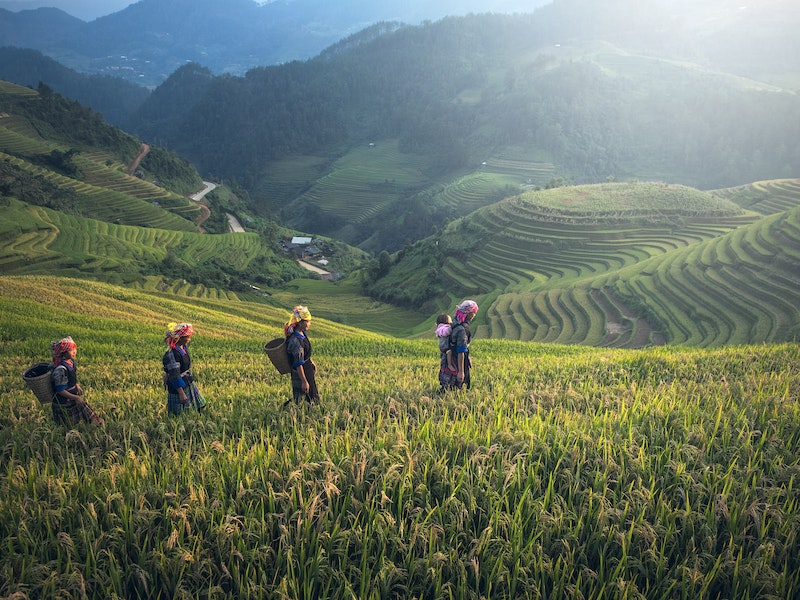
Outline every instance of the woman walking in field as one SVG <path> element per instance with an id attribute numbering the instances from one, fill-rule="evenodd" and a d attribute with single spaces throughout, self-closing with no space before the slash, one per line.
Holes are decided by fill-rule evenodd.
<path id="1" fill-rule="evenodd" d="M 289 320 L 284 327 L 284 331 L 286 338 L 286 348 L 291 368 L 292 398 L 284 403 L 284 407 L 288 405 L 293 401 L 296 405 L 305 399 L 309 404 L 320 400 L 315 378 L 316 366 L 312 359 L 312 347 L 307 335 L 311 320 L 311 314 L 307 307 L 299 305 L 294 307 Z"/>
<path id="2" fill-rule="evenodd" d="M 164 371 L 164 386 L 168 393 L 167 398 L 167 409 L 169 414 L 178 415 L 184 410 L 193 408 L 200 411 L 207 405 L 195 382 L 191 369 L 191 360 L 188 349 L 188 345 L 194 333 L 191 323 L 169 323 L 164 342 L 169 346 L 162 359 Z"/>
<path id="3" fill-rule="evenodd" d="M 478 304 L 471 300 L 465 300 L 456 307 L 448 342 L 450 358 L 447 351 L 441 354 L 439 377 L 442 392 L 452 389 L 461 389 L 465 386 L 470 389 L 471 381 L 471 362 L 469 354 L 469 345 L 471 338 L 470 323 L 478 312 Z M 454 365 L 450 363 L 451 358 Z"/>
<path id="4" fill-rule="evenodd" d="M 73 426 L 80 422 L 102 425 L 103 421 L 92 408 L 83 398 L 84 392 L 77 380 L 76 366 L 75 359 L 77 355 L 77 345 L 70 336 L 51 342 L 51 347 L 54 367 L 51 374 L 52 381 L 55 392 L 52 403 L 53 420 L 60 425 Z"/>

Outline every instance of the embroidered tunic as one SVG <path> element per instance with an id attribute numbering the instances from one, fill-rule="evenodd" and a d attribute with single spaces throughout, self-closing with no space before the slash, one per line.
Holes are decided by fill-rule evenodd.
<path id="1" fill-rule="evenodd" d="M 319 395 L 315 379 L 315 369 L 311 360 L 312 351 L 311 344 L 307 336 L 301 332 L 295 331 L 288 337 L 286 346 L 290 364 L 291 364 L 291 377 L 293 396 L 295 402 L 299 402 L 304 399 L 310 402 L 318 400 Z M 301 366 L 303 366 L 305 377 L 309 384 L 309 391 L 304 393 L 302 387 L 302 379 L 296 369 Z"/>
<path id="2" fill-rule="evenodd" d="M 179 414 L 183 410 L 193 408 L 200 410 L 204 407 L 206 403 L 194 381 L 191 371 L 191 360 L 188 350 L 181 346 L 177 346 L 166 351 L 162 359 L 164 371 L 164 386 L 168 393 L 167 398 L 167 409 L 170 414 Z M 182 388 L 186 395 L 186 403 L 182 402 L 178 390 Z"/>

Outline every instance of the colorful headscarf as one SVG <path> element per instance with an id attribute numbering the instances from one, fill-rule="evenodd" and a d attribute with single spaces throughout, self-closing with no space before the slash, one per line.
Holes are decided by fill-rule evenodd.
<path id="1" fill-rule="evenodd" d="M 62 361 L 63 354 L 77 347 L 70 335 L 66 337 L 51 343 L 51 347 L 54 365 L 58 366 Z"/>
<path id="2" fill-rule="evenodd" d="M 189 323 L 169 323 L 164 340 L 166 344 L 174 349 L 181 337 L 188 337 L 194 335 L 194 331 L 192 325 Z"/>
<path id="3" fill-rule="evenodd" d="M 465 300 L 457 306 L 455 312 L 455 317 L 458 322 L 465 322 L 468 316 L 476 314 L 478 311 L 478 306 L 476 302 L 471 300 Z"/>
<path id="4" fill-rule="evenodd" d="M 296 325 L 301 321 L 311 321 L 311 314 L 308 308 L 301 305 L 296 305 L 293 309 L 290 319 L 286 324 L 284 328 L 286 337 L 292 334 Z"/>

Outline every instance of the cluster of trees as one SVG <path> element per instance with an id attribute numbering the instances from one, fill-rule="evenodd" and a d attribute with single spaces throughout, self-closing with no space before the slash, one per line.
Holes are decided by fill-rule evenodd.
<path id="1" fill-rule="evenodd" d="M 72 158 L 80 152 L 78 150 L 72 149 L 65 151 L 54 149 L 48 154 L 31 156 L 31 159 L 33 163 L 44 165 L 68 177 L 75 179 L 80 179 L 81 175 L 81 171 Z"/>
<path id="2" fill-rule="evenodd" d="M 54 91 L 44 83 L 40 82 L 37 89 L 39 93 L 40 102 L 28 102 L 22 97 L 7 96 L 7 101 L 14 102 L 14 110 L 24 115 L 44 138 L 62 141 L 77 147 L 87 146 L 109 150 L 129 160 L 135 156 L 140 145 L 135 137 L 110 124 L 98 113 L 74 100 L 69 99 Z"/>
<path id="3" fill-rule="evenodd" d="M 185 159 L 173 152 L 160 147 L 150 147 L 149 151 L 140 163 L 140 167 L 149 173 L 155 174 L 159 184 L 177 193 L 186 195 L 196 191 L 202 187 L 202 179 L 194 166 Z"/>
<path id="4" fill-rule="evenodd" d="M 30 204 L 42 206 L 68 214 L 80 214 L 77 205 L 77 197 L 74 191 L 59 186 L 51 182 L 43 176 L 35 174 L 14 164 L 8 160 L 1 160 L 0 165 L 0 197 L 12 197 Z"/>

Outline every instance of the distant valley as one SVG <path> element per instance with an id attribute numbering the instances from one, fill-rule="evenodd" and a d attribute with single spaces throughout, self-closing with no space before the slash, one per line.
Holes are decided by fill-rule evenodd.
<path id="1" fill-rule="evenodd" d="M 668 343 L 704 346 L 793 339 L 797 336 L 797 180 L 800 170 L 799 54 L 791 53 L 796 12 L 780 1 L 747 14 L 725 2 L 707 5 L 700 21 L 655 0 L 639 11 L 624 2 L 599 8 L 587 0 L 572 0 L 544 6 L 529 15 L 474 15 L 412 25 L 382 22 L 339 41 L 308 60 L 252 68 L 243 75 L 220 75 L 199 61 L 182 65 L 152 90 L 111 77 L 78 73 L 32 49 L 0 48 L 0 76 L 30 87 L 7 86 L 0 109 L 4 160 L 4 273 L 56 273 L 197 296 L 230 294 L 281 307 L 302 296 L 330 319 L 400 336 L 423 335 L 426 319 L 466 295 L 484 306 L 476 330 L 485 337 L 624 347 Z M 318 256 L 343 278 L 333 285 L 302 269 L 280 244 L 296 235 L 313 237 L 323 249 Z M 198 206 L 186 198 L 200 189 L 202 179 L 219 185 L 206 199 L 211 220 L 200 222 Z M 143 142 L 153 148 L 139 177 L 129 181 L 125 170 Z M 246 225 L 247 233 L 229 234 L 227 213 Z M 750 49 L 746 60 L 734 60 L 733 38 Z M 80 235 L 89 240 L 77 250 L 72 244 Z M 101 115 L 125 130 L 107 127 Z M 575 213 L 579 199 L 591 200 Z"/>

